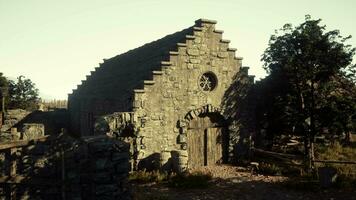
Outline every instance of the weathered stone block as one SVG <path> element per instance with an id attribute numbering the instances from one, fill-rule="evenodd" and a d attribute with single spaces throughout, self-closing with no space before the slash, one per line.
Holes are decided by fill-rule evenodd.
<path id="1" fill-rule="evenodd" d="M 44 126 L 43 124 L 25 123 L 23 126 L 22 130 L 21 134 L 22 133 L 21 139 L 26 140 L 35 139 L 44 136 Z"/>
<path id="2" fill-rule="evenodd" d="M 228 57 L 228 53 L 226 52 L 219 52 L 218 55 L 219 58 L 224 58 Z"/>
<path id="3" fill-rule="evenodd" d="M 198 59 L 191 58 L 189 61 L 191 62 L 189 63 L 195 64 L 199 64 L 201 61 Z"/>
<path id="4" fill-rule="evenodd" d="M 191 56 L 198 56 L 200 52 L 199 51 L 198 49 L 187 49 L 187 54 Z"/>

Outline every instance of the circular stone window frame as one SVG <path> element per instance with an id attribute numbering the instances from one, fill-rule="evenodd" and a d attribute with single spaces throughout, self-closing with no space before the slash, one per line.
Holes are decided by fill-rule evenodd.
<path id="1" fill-rule="evenodd" d="M 197 84 L 200 90 L 207 93 L 209 92 L 213 92 L 218 86 L 219 81 L 218 80 L 217 76 L 214 72 L 210 71 L 206 71 L 200 75 L 198 79 Z M 204 75 L 206 75 L 207 74 L 211 76 L 209 77 L 212 77 L 214 79 L 215 83 L 212 89 L 208 90 L 204 90 L 204 89 L 201 85 L 201 80 Z"/>

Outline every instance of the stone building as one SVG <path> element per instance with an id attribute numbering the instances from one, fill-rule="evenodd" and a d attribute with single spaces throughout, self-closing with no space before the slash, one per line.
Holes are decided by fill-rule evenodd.
<path id="1" fill-rule="evenodd" d="M 172 167 L 182 170 L 227 161 L 229 154 L 234 144 L 231 139 L 229 114 L 225 110 L 230 107 L 224 100 L 231 94 L 227 93 L 238 73 L 243 72 L 247 75 L 247 68 L 241 66 L 242 58 L 234 56 L 236 49 L 228 47 L 230 41 L 222 38 L 223 31 L 215 29 L 216 21 L 203 19 L 198 19 L 193 26 L 104 61 L 68 97 L 68 106 L 71 122 L 71 131 L 82 136 L 102 134 L 109 132 L 121 138 L 125 138 L 131 141 L 133 154 L 136 167 Z M 246 81 L 253 81 L 253 77 L 249 76 Z"/>

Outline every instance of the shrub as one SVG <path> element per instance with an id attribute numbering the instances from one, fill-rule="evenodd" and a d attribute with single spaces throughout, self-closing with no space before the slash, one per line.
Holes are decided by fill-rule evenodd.
<path id="1" fill-rule="evenodd" d="M 282 171 L 282 168 L 274 164 L 267 163 L 263 162 L 262 161 L 259 165 L 258 170 L 259 173 L 267 175 L 281 175 Z"/>
<path id="2" fill-rule="evenodd" d="M 193 173 L 189 173 L 179 174 L 172 176 L 169 180 L 169 185 L 170 187 L 179 188 L 206 188 L 209 186 L 209 182 L 212 178 L 212 175 L 210 174 L 199 172 L 195 172 Z"/>

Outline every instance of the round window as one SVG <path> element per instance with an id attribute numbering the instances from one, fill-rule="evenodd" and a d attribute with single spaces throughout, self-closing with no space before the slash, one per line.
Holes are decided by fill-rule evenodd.
<path id="1" fill-rule="evenodd" d="M 217 85 L 217 78 L 215 74 L 211 72 L 206 72 L 201 76 L 199 81 L 199 85 L 202 89 L 204 91 L 211 91 L 215 89 Z"/>

